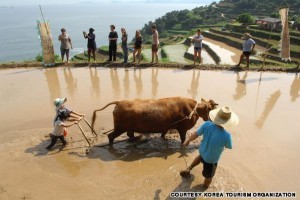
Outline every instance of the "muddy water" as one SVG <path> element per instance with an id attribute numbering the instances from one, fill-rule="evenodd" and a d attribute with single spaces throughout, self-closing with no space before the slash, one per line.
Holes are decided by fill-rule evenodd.
<path id="1" fill-rule="evenodd" d="M 200 167 L 195 168 L 191 179 L 183 181 L 177 173 L 186 166 L 185 161 L 190 163 L 197 154 L 198 141 L 185 150 L 181 149 L 176 134 L 168 134 L 169 139 L 165 141 L 153 135 L 148 142 L 131 143 L 121 142 L 109 147 L 92 147 L 88 155 L 85 154 L 87 144 L 76 126 L 69 128 L 67 138 L 69 145 L 61 151 L 59 143 L 53 151 L 48 152 L 44 149 L 49 143 L 48 133 L 51 132 L 54 113 L 53 99 L 59 96 L 68 96 L 67 105 L 76 111 L 85 113 L 87 120 L 91 118 L 92 111 L 103 106 L 108 102 L 120 99 L 147 98 L 157 98 L 173 96 L 184 96 L 200 100 L 200 98 L 210 98 L 223 105 L 230 105 L 240 116 L 240 125 L 232 130 L 234 149 L 225 151 L 219 163 L 216 175 L 208 192 L 250 191 L 291 191 L 300 192 L 300 175 L 297 171 L 300 167 L 300 136 L 299 132 L 300 126 L 300 75 L 277 73 L 206 71 L 192 70 L 186 71 L 167 69 L 121 69 L 87 68 L 15 69 L 0 71 L 0 113 L 0 199 L 166 199 L 171 191 L 202 191 L 200 185 L 203 180 Z M 102 132 L 112 128 L 112 106 L 99 114 L 96 124 L 96 132 Z M 93 144 L 103 144 L 108 141 L 101 133 L 97 139 L 92 138 Z M 87 126 L 80 122 L 88 137 L 92 137 Z M 192 130 L 196 129 L 202 123 L 201 119 Z M 116 140 L 126 138 L 125 134 Z"/>

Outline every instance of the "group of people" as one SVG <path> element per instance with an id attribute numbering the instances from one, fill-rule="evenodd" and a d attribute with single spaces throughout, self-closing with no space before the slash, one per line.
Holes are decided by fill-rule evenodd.
<path id="1" fill-rule="evenodd" d="M 255 42 L 252 37 L 249 33 L 245 33 L 241 39 L 246 40 L 243 44 L 243 51 L 240 57 L 240 62 L 235 66 L 239 67 L 245 56 L 246 58 L 246 63 L 249 68 L 250 59 L 249 58 L 255 47 Z M 115 25 L 110 25 L 110 32 L 108 36 L 109 44 L 109 58 L 107 62 L 116 61 L 118 34 L 115 29 Z M 67 62 L 69 61 L 69 49 L 73 48 L 70 36 L 66 32 L 66 31 L 63 27 L 61 30 L 61 35 L 59 35 L 58 40 L 61 41 L 61 48 L 60 46 L 62 60 L 64 61 L 65 54 Z M 194 45 L 194 66 L 198 60 L 199 63 L 203 62 L 201 59 L 202 45 L 203 37 L 201 29 L 197 29 L 196 35 L 192 38 L 192 42 Z M 87 44 L 88 54 L 88 61 L 90 62 L 91 57 L 91 53 L 96 62 L 96 57 L 95 53 L 97 45 L 95 39 L 94 29 L 90 27 L 89 33 L 83 32 L 84 38 L 88 40 Z M 156 25 L 153 24 L 151 27 L 152 33 L 152 63 L 158 63 L 159 36 Z M 141 60 L 141 54 L 143 39 L 139 30 L 137 30 L 135 34 L 135 38 L 133 56 L 133 62 L 136 62 L 136 59 L 138 59 L 138 65 Z M 121 46 L 123 51 L 124 59 L 123 63 L 128 63 L 128 35 L 125 28 L 121 28 L 122 37 L 121 38 Z"/>
<path id="2" fill-rule="evenodd" d="M 109 56 L 107 62 L 116 61 L 118 41 L 118 34 L 115 29 L 115 25 L 110 25 L 110 32 L 108 36 L 109 44 Z M 70 36 L 66 33 L 66 29 L 62 27 L 61 31 L 61 35 L 59 35 L 58 40 L 61 41 L 61 46 L 60 48 L 62 61 L 64 61 L 64 57 L 66 54 L 66 60 L 68 64 L 69 60 L 69 50 L 73 48 Z M 95 39 L 96 37 L 94 33 L 95 30 L 92 27 L 87 34 L 84 30 L 83 33 L 84 38 L 88 40 L 87 42 L 88 56 L 88 60 L 90 63 L 91 55 L 94 59 L 96 62 L 96 56 L 95 52 L 97 47 Z M 158 63 L 159 36 L 156 25 L 153 24 L 151 27 L 152 33 L 152 63 Z M 141 60 L 141 53 L 143 40 L 141 34 L 138 29 L 135 34 L 135 38 L 133 56 L 133 62 L 136 62 L 136 58 L 138 58 L 138 64 Z M 123 51 L 124 59 L 123 63 L 128 63 L 128 35 L 125 28 L 121 28 L 122 37 L 121 38 L 121 46 Z"/>
<path id="3" fill-rule="evenodd" d="M 245 33 L 242 37 L 241 39 L 246 41 L 243 42 L 243 50 L 241 55 L 240 56 L 239 63 L 235 66 L 238 67 L 239 67 L 241 63 L 242 63 L 244 58 L 246 58 L 246 66 L 248 69 L 250 62 L 250 56 L 252 53 L 255 47 L 255 42 L 252 38 L 252 37 L 249 33 Z M 196 34 L 192 39 L 192 43 L 194 43 L 194 66 L 196 63 L 198 59 L 199 64 L 202 62 L 201 57 L 202 45 L 203 37 L 201 29 L 197 29 L 197 33 Z"/>

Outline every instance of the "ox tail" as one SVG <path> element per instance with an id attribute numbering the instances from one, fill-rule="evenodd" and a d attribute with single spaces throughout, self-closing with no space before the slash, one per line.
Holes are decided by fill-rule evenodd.
<path id="1" fill-rule="evenodd" d="M 111 105 L 115 105 L 113 104 L 117 105 L 121 102 L 119 101 L 115 101 L 108 103 L 108 104 L 100 109 L 96 110 L 94 110 L 92 118 L 92 122 L 91 127 L 92 125 L 92 129 L 94 129 L 94 125 L 96 118 L 96 112 L 104 110 L 106 108 Z"/>

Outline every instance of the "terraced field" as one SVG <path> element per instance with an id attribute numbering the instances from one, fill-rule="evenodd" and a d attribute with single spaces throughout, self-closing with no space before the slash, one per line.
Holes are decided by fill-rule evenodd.
<path id="1" fill-rule="evenodd" d="M 142 53 L 144 56 L 146 60 L 151 61 L 152 59 L 152 51 L 149 47 L 149 49 L 142 49 Z M 161 49 L 159 49 L 158 54 L 159 60 L 161 60 Z"/>
<path id="2" fill-rule="evenodd" d="M 168 56 L 170 61 L 173 62 L 185 64 L 187 64 L 189 63 L 187 59 L 184 58 L 184 55 L 186 51 L 186 46 L 183 44 L 177 44 L 173 45 L 166 45 L 163 47 L 165 50 Z"/>

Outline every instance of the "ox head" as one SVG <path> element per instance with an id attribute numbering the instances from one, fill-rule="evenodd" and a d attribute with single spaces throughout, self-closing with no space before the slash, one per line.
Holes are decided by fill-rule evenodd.
<path id="1" fill-rule="evenodd" d="M 199 103 L 197 108 L 197 112 L 200 118 L 201 117 L 204 121 L 208 121 L 209 119 L 209 112 L 214 109 L 217 108 L 218 103 L 217 103 L 213 100 L 205 101 L 207 100 L 201 99 L 201 103 Z"/>

